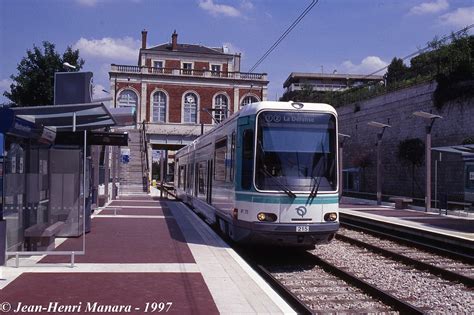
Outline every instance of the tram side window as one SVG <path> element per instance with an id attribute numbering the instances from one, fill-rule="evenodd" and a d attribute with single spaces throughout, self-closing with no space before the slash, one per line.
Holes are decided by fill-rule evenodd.
<path id="1" fill-rule="evenodd" d="M 206 161 L 202 161 L 197 164 L 198 169 L 197 170 L 197 176 L 198 174 L 197 183 L 197 189 L 198 197 L 202 197 L 206 198 L 207 190 L 207 163 Z"/>
<path id="2" fill-rule="evenodd" d="M 185 166 L 179 166 L 178 186 L 178 187 L 183 188 L 185 187 Z"/>
<path id="3" fill-rule="evenodd" d="M 230 181 L 232 182 L 234 178 L 235 160 L 235 132 L 233 132 L 231 138 L 231 147 L 230 160 L 231 158 L 230 167 Z"/>
<path id="4" fill-rule="evenodd" d="M 254 143 L 254 134 L 253 130 L 248 129 L 243 132 L 242 155 L 242 171 L 241 175 L 242 181 L 242 189 L 246 190 L 250 190 L 251 186 L 253 170 Z"/>
<path id="5" fill-rule="evenodd" d="M 227 141 L 227 139 L 226 139 L 216 142 L 215 147 L 215 154 L 214 159 L 215 163 L 214 172 L 214 179 L 217 181 L 225 181 L 226 175 L 226 164 L 225 166 L 226 161 Z"/>
<path id="6" fill-rule="evenodd" d="M 194 173 L 194 164 L 189 164 L 187 170 L 187 180 L 185 188 L 190 189 L 192 188 L 193 177 Z"/>

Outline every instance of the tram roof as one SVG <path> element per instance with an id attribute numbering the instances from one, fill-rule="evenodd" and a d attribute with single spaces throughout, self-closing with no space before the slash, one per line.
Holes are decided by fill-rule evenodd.
<path id="1" fill-rule="evenodd" d="M 269 109 L 282 110 L 289 110 L 293 111 L 296 109 L 303 111 L 308 110 L 315 111 L 319 111 L 331 113 L 337 116 L 336 110 L 331 106 L 327 104 L 321 103 L 292 102 L 292 101 L 287 102 L 267 101 L 261 101 L 263 102 L 252 103 L 245 106 L 241 108 L 239 115 L 240 117 L 245 116 L 249 116 L 254 115 L 260 111 L 264 109 L 271 110 Z"/>

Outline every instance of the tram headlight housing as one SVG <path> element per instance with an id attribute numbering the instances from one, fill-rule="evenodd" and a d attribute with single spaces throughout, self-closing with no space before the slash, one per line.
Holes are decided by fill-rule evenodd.
<path id="1" fill-rule="evenodd" d="M 275 222 L 277 220 L 277 216 L 275 214 L 271 213 L 258 212 L 257 217 L 258 221 L 263 222 Z"/>
<path id="2" fill-rule="evenodd" d="M 327 221 L 336 221 L 338 217 L 337 213 L 333 212 L 329 212 L 331 213 L 326 213 L 324 216 L 324 220 Z"/>

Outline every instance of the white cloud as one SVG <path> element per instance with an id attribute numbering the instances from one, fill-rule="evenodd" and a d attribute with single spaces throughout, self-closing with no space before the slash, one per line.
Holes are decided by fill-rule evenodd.
<path id="1" fill-rule="evenodd" d="M 241 8 L 246 10 L 250 10 L 254 8 L 254 6 L 252 2 L 247 0 L 243 0 L 240 6 Z"/>
<path id="2" fill-rule="evenodd" d="M 112 59 L 111 62 L 122 61 L 136 61 L 138 57 L 138 51 L 140 47 L 140 41 L 134 39 L 130 37 L 126 37 L 122 39 L 116 39 L 106 37 L 98 40 L 94 39 L 89 40 L 84 38 L 79 39 L 73 46 L 73 49 L 79 49 L 81 56 L 97 58 L 103 58 Z"/>
<path id="3" fill-rule="evenodd" d="M 1 79 L 0 82 L 0 90 L 4 91 L 5 90 L 10 89 L 10 85 L 14 82 L 10 79 Z M 2 92 L 1 94 L 3 94 Z"/>
<path id="4" fill-rule="evenodd" d="M 214 3 L 213 0 L 200 0 L 199 3 L 199 7 L 206 11 L 212 15 L 214 16 L 218 16 L 222 15 L 232 17 L 237 17 L 241 16 L 241 12 L 236 8 L 234 7 L 229 5 L 219 4 Z"/>
<path id="5" fill-rule="evenodd" d="M 76 2 L 80 5 L 90 7 L 94 7 L 98 2 L 98 0 L 76 0 Z"/>
<path id="6" fill-rule="evenodd" d="M 474 23 L 474 6 L 470 6 L 472 7 L 459 8 L 456 10 L 452 12 L 447 13 L 439 17 L 442 24 L 453 25 L 451 26 L 460 27 L 464 27 L 470 25 Z"/>
<path id="7" fill-rule="evenodd" d="M 107 98 L 111 97 L 111 94 L 106 92 L 104 92 L 108 90 L 102 85 L 100 84 L 94 84 L 93 91 L 93 99 L 98 99 Z"/>
<path id="8" fill-rule="evenodd" d="M 449 4 L 447 0 L 436 0 L 438 1 L 430 2 L 425 2 L 411 8 L 409 12 L 409 14 L 417 15 L 430 14 L 437 13 L 442 11 L 448 9 L 449 5 Z"/>
<path id="9" fill-rule="evenodd" d="M 344 61 L 341 65 L 341 70 L 348 73 L 355 74 L 370 74 L 388 65 L 388 63 L 384 61 L 380 58 L 376 56 L 368 56 L 362 60 L 360 64 L 353 64 L 350 60 Z M 377 75 L 381 75 L 387 70 L 377 73 Z"/>

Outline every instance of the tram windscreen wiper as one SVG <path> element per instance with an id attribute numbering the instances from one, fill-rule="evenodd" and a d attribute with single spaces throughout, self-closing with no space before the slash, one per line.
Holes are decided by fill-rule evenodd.
<path id="1" fill-rule="evenodd" d="M 315 177 L 311 175 L 312 181 L 313 179 L 313 183 L 308 199 L 308 203 L 312 203 L 312 202 L 317 195 L 321 183 L 322 177 L 322 171 L 325 167 L 321 165 L 318 171 L 317 177 L 315 179 Z M 324 152 L 324 147 L 323 142 L 321 139 L 322 158 L 321 156 L 322 160 L 324 157 L 324 164 L 326 164 L 326 155 Z"/>
<path id="2" fill-rule="evenodd" d="M 296 195 L 287 187 L 282 183 L 274 176 L 267 170 L 266 170 L 264 166 L 261 169 L 264 174 L 271 179 L 291 198 L 296 198 Z"/>
<path id="3" fill-rule="evenodd" d="M 262 145 L 261 140 L 257 141 L 259 148 L 261 152 L 260 159 L 261 157 L 262 166 L 260 169 L 263 173 L 275 183 L 291 198 L 296 198 L 296 194 L 292 192 L 289 188 L 279 181 L 279 179 L 272 175 L 265 167 L 265 163 L 264 158 L 265 152 Z"/>

